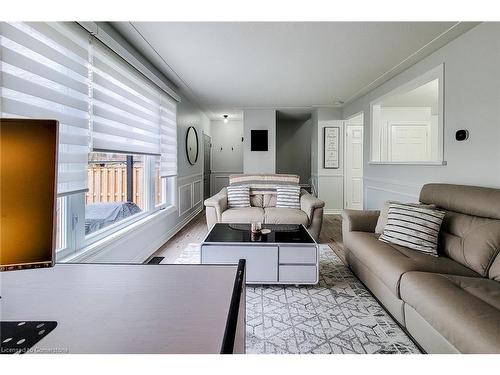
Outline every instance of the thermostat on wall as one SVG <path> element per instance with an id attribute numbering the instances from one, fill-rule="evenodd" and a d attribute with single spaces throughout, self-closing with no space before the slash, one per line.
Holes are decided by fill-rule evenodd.
<path id="1" fill-rule="evenodd" d="M 464 141 L 468 139 L 469 138 L 469 134 L 468 130 L 463 129 L 456 131 L 455 137 L 457 141 Z"/>

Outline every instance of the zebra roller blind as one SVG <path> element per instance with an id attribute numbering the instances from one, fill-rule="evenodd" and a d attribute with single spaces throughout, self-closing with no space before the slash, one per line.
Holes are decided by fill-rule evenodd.
<path id="1" fill-rule="evenodd" d="M 89 144 L 90 99 L 89 94 L 89 35 L 75 23 L 8 23 L 0 22 L 0 90 L 0 103 L 1 117 L 21 118 L 56 119 L 60 122 L 58 169 L 58 194 L 61 195 L 86 190 L 86 172 Z"/>
<path id="2" fill-rule="evenodd" d="M 85 191 L 87 184 L 87 168 L 88 154 L 91 149 L 119 152 L 161 155 L 161 176 L 177 175 L 176 101 L 141 74 L 132 66 L 74 22 L 42 23 L 6 23 L 0 22 L 0 111 L 2 117 L 57 119 L 60 123 L 60 133 L 58 179 L 58 194 L 62 195 Z"/>

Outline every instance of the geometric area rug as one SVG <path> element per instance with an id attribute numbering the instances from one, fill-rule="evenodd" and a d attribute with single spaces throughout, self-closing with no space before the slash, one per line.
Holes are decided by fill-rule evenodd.
<path id="1" fill-rule="evenodd" d="M 246 312 L 247 316 L 246 339 L 246 354 L 261 353 L 302 354 L 310 353 L 327 354 L 355 353 L 384 354 L 404 354 L 421 353 L 414 344 L 331 249 L 328 245 L 320 245 L 320 276 L 318 285 L 297 286 L 293 285 L 246 285 Z M 190 244 L 174 262 L 179 264 L 200 263 L 199 244 Z"/>

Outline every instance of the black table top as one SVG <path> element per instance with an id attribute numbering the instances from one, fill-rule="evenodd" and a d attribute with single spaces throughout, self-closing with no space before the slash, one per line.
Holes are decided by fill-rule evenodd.
<path id="1" fill-rule="evenodd" d="M 254 243 L 303 243 L 305 244 L 314 243 L 314 241 L 303 225 L 277 224 L 262 224 L 262 228 L 270 229 L 271 233 L 267 234 L 253 235 L 250 231 L 250 224 L 237 224 L 217 223 L 211 230 L 204 242 L 207 243 L 233 242 Z"/>

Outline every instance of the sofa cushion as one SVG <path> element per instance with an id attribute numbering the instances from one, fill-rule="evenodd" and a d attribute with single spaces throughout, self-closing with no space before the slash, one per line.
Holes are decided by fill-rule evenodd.
<path id="1" fill-rule="evenodd" d="M 250 205 L 253 207 L 263 207 L 263 195 L 261 194 L 250 195 Z"/>
<path id="2" fill-rule="evenodd" d="M 309 220 L 307 214 L 303 211 L 298 209 L 284 208 L 269 207 L 264 209 L 265 223 L 268 224 L 302 224 L 307 227 Z"/>
<path id="3" fill-rule="evenodd" d="M 489 270 L 488 277 L 493 280 L 500 282 L 500 254 L 498 255 L 497 255 Z"/>
<path id="4" fill-rule="evenodd" d="M 409 272 L 402 277 L 400 289 L 402 299 L 421 315 L 424 319 L 462 353 L 500 353 L 500 284 L 495 281 L 482 278 L 468 277 L 418 272 Z"/>
<path id="5" fill-rule="evenodd" d="M 462 213 L 468 215 L 494 219 L 500 219 L 500 189 L 481 187 L 460 185 L 448 184 L 434 184 L 425 184 L 420 193 L 419 201 L 426 204 L 434 204 L 438 207 L 447 210 Z"/>
<path id="6" fill-rule="evenodd" d="M 277 194 L 264 194 L 263 197 L 263 206 L 264 208 L 271 207 L 276 207 L 277 199 Z"/>
<path id="7" fill-rule="evenodd" d="M 222 213 L 222 223 L 250 223 L 254 221 L 264 222 L 264 209 L 257 207 L 248 207 L 246 208 L 234 208 L 226 210 Z"/>
<path id="8" fill-rule="evenodd" d="M 277 186 L 277 198 L 276 207 L 282 208 L 300 209 L 300 186 L 296 185 L 295 186 L 291 185 L 285 186 Z"/>
<path id="9" fill-rule="evenodd" d="M 420 201 L 427 204 L 434 204 L 438 207 L 448 211 L 443 221 L 440 238 L 440 249 L 449 257 L 479 273 L 483 276 L 488 276 L 489 269 L 500 250 L 500 189 L 448 184 L 425 184 L 420 193 Z"/>
<path id="10" fill-rule="evenodd" d="M 347 254 L 348 260 L 351 254 L 378 276 L 383 283 L 393 292 L 395 296 L 399 297 L 399 284 L 402 275 L 410 271 L 418 271 L 460 275 L 465 276 L 479 276 L 477 273 L 447 257 L 431 257 L 425 254 L 400 246 L 379 241 L 376 234 L 364 232 L 350 232 L 349 237 L 349 250 Z"/>
<path id="11" fill-rule="evenodd" d="M 431 209 L 398 203 L 391 203 L 388 212 L 387 223 L 382 234 L 379 239 L 382 241 L 407 247 L 430 255 L 437 256 L 438 234 L 446 211 Z"/>
<path id="12" fill-rule="evenodd" d="M 403 202 L 393 201 L 386 201 L 384 205 L 380 211 L 380 214 L 378 218 L 375 230 L 375 233 L 380 234 L 382 234 L 387 223 L 389 207 L 391 203 L 401 203 Z M 436 209 L 436 206 L 432 204 L 429 205 L 417 203 L 403 203 L 405 204 L 417 207 L 432 209 Z"/>
<path id="13" fill-rule="evenodd" d="M 482 275 L 486 277 L 490 266 L 500 250 L 500 220 L 467 215 L 462 213 L 448 211 L 443 221 L 440 236 L 440 249 L 445 255 L 470 268 Z"/>

